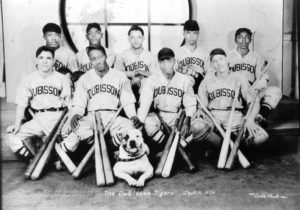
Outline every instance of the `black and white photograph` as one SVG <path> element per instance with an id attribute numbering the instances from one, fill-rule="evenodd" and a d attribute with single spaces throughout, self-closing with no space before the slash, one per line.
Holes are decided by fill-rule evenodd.
<path id="1" fill-rule="evenodd" d="M 0 208 L 4 210 L 97 209 L 252 209 L 287 209 L 296 210 L 300 208 L 300 167 L 299 68 L 299 1 L 295 0 L 0 0 L 0 105 L 1 193 Z"/>

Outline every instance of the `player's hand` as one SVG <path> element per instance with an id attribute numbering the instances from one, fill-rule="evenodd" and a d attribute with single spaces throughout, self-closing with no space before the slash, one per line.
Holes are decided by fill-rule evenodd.
<path id="1" fill-rule="evenodd" d="M 135 77 L 131 80 L 131 84 L 135 86 L 140 87 L 141 85 L 141 78 L 139 77 Z"/>
<path id="2" fill-rule="evenodd" d="M 20 125 L 14 124 L 16 125 L 12 125 L 8 127 L 7 126 L 6 132 L 9 133 L 15 134 L 19 132 L 21 125 Z"/>
<path id="3" fill-rule="evenodd" d="M 188 134 L 190 129 L 191 117 L 189 117 L 187 116 L 181 129 L 181 135 L 185 138 Z"/>
<path id="4" fill-rule="evenodd" d="M 248 132 L 249 136 L 246 138 L 254 138 L 258 136 L 259 134 L 259 129 L 257 124 L 252 120 L 248 120 L 245 125 L 245 128 Z"/>
<path id="5" fill-rule="evenodd" d="M 71 130 L 74 132 L 78 129 L 79 125 L 79 121 L 81 118 L 82 117 L 78 114 L 76 114 L 72 117 L 71 122 Z"/>
<path id="6" fill-rule="evenodd" d="M 142 124 L 139 119 L 135 116 L 131 117 L 131 119 L 132 123 L 133 121 L 133 125 L 135 128 L 139 128 L 143 126 L 143 122 Z"/>

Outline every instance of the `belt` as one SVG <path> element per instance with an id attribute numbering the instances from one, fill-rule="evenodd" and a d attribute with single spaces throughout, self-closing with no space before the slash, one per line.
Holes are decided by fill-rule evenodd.
<path id="1" fill-rule="evenodd" d="M 228 107 L 225 109 L 210 109 L 212 112 L 212 110 L 225 111 L 231 111 L 232 107 Z M 235 111 L 239 111 L 241 112 L 245 109 L 243 108 L 235 108 Z"/>
<path id="2" fill-rule="evenodd" d="M 169 111 L 159 110 L 159 112 L 172 113 L 179 113 L 177 112 L 173 112 Z"/>
<path id="3" fill-rule="evenodd" d="M 37 109 L 39 110 L 31 108 L 34 112 L 51 112 L 62 111 L 66 108 L 65 107 L 61 107 L 57 108 L 51 107 L 52 108 L 44 109 Z"/>
<path id="4" fill-rule="evenodd" d="M 99 109 L 94 111 L 115 111 L 116 112 L 118 110 L 112 109 Z"/>

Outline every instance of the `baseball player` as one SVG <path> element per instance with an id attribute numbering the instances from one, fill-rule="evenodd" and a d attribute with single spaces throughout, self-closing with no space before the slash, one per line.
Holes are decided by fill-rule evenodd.
<path id="1" fill-rule="evenodd" d="M 168 48 L 164 48 L 159 51 L 158 57 L 160 69 L 160 74 L 154 74 L 149 77 L 144 86 L 141 92 L 140 101 L 140 106 L 138 110 L 138 117 L 141 122 L 144 123 L 146 133 L 151 139 L 159 145 L 165 142 L 165 136 L 161 129 L 161 125 L 160 121 L 155 113 L 149 113 L 150 106 L 153 102 L 154 107 L 159 113 L 165 122 L 171 127 L 173 126 L 178 115 L 178 112 L 182 105 L 185 109 L 186 117 L 184 124 L 185 127 L 182 135 L 186 137 L 189 133 L 189 126 L 195 122 L 190 122 L 195 113 L 197 102 L 192 88 L 190 79 L 187 76 L 175 71 L 174 66 L 176 62 L 174 52 Z M 194 129 L 194 135 L 198 135 L 198 133 L 202 131 Z"/>
<path id="2" fill-rule="evenodd" d="M 142 28 L 137 25 L 132 25 L 128 32 L 128 39 L 130 44 L 130 48 L 124 51 L 116 57 L 115 68 L 119 70 L 125 71 L 126 75 L 131 81 L 132 87 L 136 96 L 138 96 L 138 91 L 143 85 L 145 78 L 149 77 L 153 72 L 155 60 L 153 55 L 150 52 L 143 48 L 144 32 Z"/>
<path id="3" fill-rule="evenodd" d="M 193 20 L 187 20 L 184 25 L 184 34 L 183 32 L 184 39 L 183 44 L 175 51 L 177 63 L 175 69 L 179 72 L 190 76 L 195 93 L 197 92 L 200 83 L 204 77 L 208 70 L 208 53 L 198 45 L 199 31 L 200 30 L 197 22 Z"/>
<path id="4" fill-rule="evenodd" d="M 97 23 L 90 23 L 87 25 L 86 32 L 86 37 L 89 42 L 89 46 L 98 47 L 98 46 L 102 46 L 101 41 L 103 34 L 102 34 L 100 25 Z M 79 71 L 81 71 L 85 72 L 93 68 L 92 67 L 92 66 L 87 53 L 87 47 L 78 52 L 76 55 L 78 63 L 79 69 Z M 113 52 L 113 51 L 107 48 L 105 48 L 107 55 L 107 62 L 110 68 L 114 66 L 114 64 L 116 56 Z"/>
<path id="5" fill-rule="evenodd" d="M 73 72 L 78 70 L 78 67 L 76 58 L 74 53 L 70 50 L 64 47 L 60 46 L 61 36 L 61 29 L 57 24 L 53 23 L 47 23 L 43 28 L 43 36 L 46 42 L 46 46 L 50 47 L 51 48 L 55 51 L 55 58 L 54 66 L 55 70 L 57 70 L 62 67 L 66 67 L 70 69 Z"/>
<path id="6" fill-rule="evenodd" d="M 249 46 L 252 40 L 252 32 L 247 28 L 239 28 L 235 34 L 235 41 L 238 47 L 228 53 L 228 59 L 230 67 L 230 71 L 237 74 L 241 74 L 246 77 L 251 86 L 255 81 L 255 87 L 253 86 L 251 87 L 252 91 L 255 90 L 260 90 L 261 106 L 259 114 L 256 119 L 262 126 L 266 126 L 266 120 L 273 109 L 276 107 L 282 96 L 281 90 L 277 87 L 267 87 L 267 85 L 269 78 L 268 74 L 261 75 L 264 68 L 267 62 L 257 53 L 249 49 Z"/>
<path id="7" fill-rule="evenodd" d="M 229 69 L 226 53 L 222 49 L 218 48 L 211 51 L 210 56 L 211 63 L 216 73 L 210 76 L 205 78 L 199 86 L 198 95 L 201 100 L 217 121 L 226 129 L 227 129 L 230 111 L 235 94 L 239 94 L 237 102 L 235 105 L 235 109 L 232 124 L 232 132 L 236 134 L 240 127 L 243 116 L 242 110 L 245 108 L 245 104 L 250 104 L 253 99 L 248 93 L 249 84 L 246 79 L 241 75 L 232 73 Z M 259 100 L 255 100 L 255 104 L 251 114 L 250 115 L 245 126 L 246 128 L 246 145 L 252 146 L 255 145 L 260 145 L 268 139 L 268 134 L 258 125 L 254 121 L 254 119 L 259 110 Z M 198 137 L 198 141 L 205 139 L 212 143 L 216 146 L 220 145 L 221 138 L 214 134 L 218 133 L 214 131 L 214 126 L 210 119 L 203 114 L 201 118 L 196 119 L 200 122 L 196 125 L 201 125 L 201 129 L 203 130 L 203 135 Z M 239 92 L 235 92 L 237 87 L 239 87 Z"/>
<path id="8" fill-rule="evenodd" d="M 22 142 L 26 139 L 35 136 L 42 137 L 44 134 L 41 127 L 43 127 L 50 132 L 56 123 L 60 116 L 64 107 L 70 103 L 71 93 L 71 83 L 69 79 L 62 74 L 55 71 L 53 67 L 55 55 L 53 49 L 46 46 L 41 46 L 36 50 L 37 70 L 32 72 L 23 79 L 17 92 L 16 101 L 17 107 L 15 124 L 7 130 L 9 134 L 9 145 L 12 151 L 17 154 L 26 158 L 30 158 L 31 156 L 30 152 L 25 148 Z M 23 125 L 24 112 L 27 107 L 33 109 L 37 117 L 39 118 L 42 125 L 38 124 L 35 120 L 26 121 Z"/>
<path id="9" fill-rule="evenodd" d="M 72 115 L 70 123 L 70 134 L 62 137 L 65 139 L 61 142 L 61 147 L 66 151 L 74 152 L 81 141 L 86 142 L 89 144 L 93 143 L 93 131 L 93 116 L 91 111 L 96 111 L 100 113 L 103 126 L 106 127 L 111 119 L 113 118 L 119 106 L 122 105 L 125 113 L 131 120 L 120 116 L 115 120 L 110 128 L 110 133 L 112 137 L 112 142 L 117 148 L 120 144 L 121 140 L 127 132 L 128 129 L 132 129 L 134 127 L 140 127 L 140 123 L 136 115 L 136 110 L 134 105 L 135 99 L 130 86 L 130 83 L 126 76 L 123 72 L 110 68 L 106 62 L 107 57 L 104 47 L 100 46 L 96 47 L 89 47 L 87 52 L 91 61 L 93 68 L 81 76 L 76 83 L 75 91 L 72 103 Z"/>

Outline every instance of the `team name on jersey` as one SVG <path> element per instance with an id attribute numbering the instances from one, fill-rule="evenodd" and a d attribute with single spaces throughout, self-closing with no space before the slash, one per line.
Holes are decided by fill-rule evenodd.
<path id="1" fill-rule="evenodd" d="M 136 61 L 138 62 L 134 62 L 128 65 L 125 65 L 125 71 L 134 71 L 138 69 L 145 69 L 145 71 L 149 71 L 149 69 L 147 65 L 143 63 L 145 62 L 141 61 Z"/>
<path id="2" fill-rule="evenodd" d="M 39 95 L 48 95 L 46 94 L 50 95 L 59 96 L 61 92 L 61 90 L 55 87 L 51 86 L 38 86 L 36 87 L 31 89 L 31 94 L 32 92 L 33 97 Z"/>
<path id="3" fill-rule="evenodd" d="M 85 72 L 91 69 L 92 68 L 92 64 L 91 63 L 87 63 L 85 64 L 80 64 L 79 71 L 81 71 Z"/>
<path id="4" fill-rule="evenodd" d="M 178 69 L 181 70 L 185 67 L 191 64 L 197 65 L 201 67 L 202 69 L 204 66 L 204 61 L 199 58 L 195 57 L 188 57 L 184 58 L 185 59 L 179 61 L 178 64 Z"/>
<path id="5" fill-rule="evenodd" d="M 241 63 L 239 64 L 235 64 L 232 66 L 230 66 L 230 70 L 234 72 L 237 71 L 249 71 L 250 73 L 254 73 L 255 71 L 255 66 L 245 63 Z"/>
<path id="6" fill-rule="evenodd" d="M 208 100 L 211 101 L 212 101 L 217 98 L 222 97 L 229 97 L 233 99 L 235 94 L 235 91 L 231 89 L 225 88 L 219 88 L 221 89 L 217 89 L 211 92 L 208 92 Z"/>
<path id="7" fill-rule="evenodd" d="M 55 70 L 57 70 L 62 67 L 67 67 L 67 65 L 65 65 L 61 62 L 58 60 L 56 60 L 54 64 Z"/>
<path id="8" fill-rule="evenodd" d="M 87 91 L 90 99 L 95 95 L 99 93 L 103 93 L 105 92 L 110 94 L 119 98 L 120 94 L 120 90 L 113 86 L 109 84 L 97 84 Z"/>
<path id="9" fill-rule="evenodd" d="M 154 89 L 154 97 L 156 97 L 158 95 L 164 95 L 164 94 L 177 96 L 181 98 L 183 96 L 184 92 L 183 90 L 176 88 L 172 87 L 168 87 L 168 88 L 165 86 L 161 86 L 159 87 Z"/>

